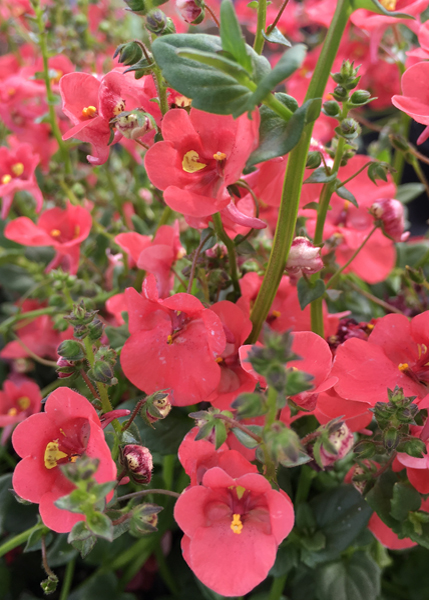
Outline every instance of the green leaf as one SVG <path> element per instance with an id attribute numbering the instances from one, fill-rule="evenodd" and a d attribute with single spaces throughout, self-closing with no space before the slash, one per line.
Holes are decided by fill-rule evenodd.
<path id="1" fill-rule="evenodd" d="M 334 563 L 329 564 L 319 568 L 316 575 L 316 579 L 318 587 L 318 600 L 376 600 L 380 592 L 380 580 L 381 572 L 379 567 L 368 555 L 363 552 L 356 552 L 353 556 Z"/>
<path id="2" fill-rule="evenodd" d="M 265 414 L 267 411 L 263 398 L 259 393 L 243 393 L 236 398 L 232 403 L 231 407 L 237 411 L 237 416 L 239 419 L 256 417 Z"/>
<path id="3" fill-rule="evenodd" d="M 232 428 L 232 431 L 240 443 L 247 448 L 252 449 L 258 447 L 259 443 L 243 431 L 237 428 Z M 247 428 L 254 433 L 260 436 L 262 431 L 262 426 L 252 425 L 247 425 Z"/>
<path id="4" fill-rule="evenodd" d="M 291 43 L 284 37 L 280 30 L 276 27 L 273 29 L 268 36 L 265 32 L 261 32 L 265 40 L 271 43 L 281 44 L 282 45 L 286 46 L 291 47 Z"/>
<path id="5" fill-rule="evenodd" d="M 222 55 L 185 48 L 177 51 L 177 56 L 190 59 L 212 67 L 224 73 L 233 77 L 238 82 L 242 78 L 248 75 L 243 67 L 233 61 Z"/>
<path id="6" fill-rule="evenodd" d="M 247 53 L 245 44 L 240 25 L 237 19 L 235 11 L 232 2 L 229 0 L 223 0 L 220 11 L 220 33 L 223 50 L 230 53 L 234 57 L 236 61 L 250 73 L 252 73 L 252 65 L 250 57 Z"/>
<path id="7" fill-rule="evenodd" d="M 313 564 L 319 563 L 335 559 L 342 552 L 352 544 L 355 539 L 366 527 L 372 511 L 358 491 L 351 485 L 343 485 L 317 496 L 311 500 L 310 504 L 317 522 L 318 529 L 326 536 L 326 547 L 312 557 Z"/>
<path id="8" fill-rule="evenodd" d="M 335 193 L 341 198 L 348 201 L 353 204 L 356 208 L 358 208 L 358 204 L 356 199 L 354 195 L 346 188 L 343 186 L 341 186 L 335 189 Z"/>
<path id="9" fill-rule="evenodd" d="M 369 506 L 375 511 L 385 524 L 392 529 L 398 527 L 398 522 L 390 515 L 391 507 L 391 500 L 393 496 L 393 487 L 398 480 L 396 475 L 390 471 L 386 471 L 379 477 L 377 479 L 375 484 L 366 496 L 366 500 Z"/>
<path id="10" fill-rule="evenodd" d="M 118 579 L 114 573 L 107 570 L 100 570 L 89 577 L 80 585 L 74 589 L 72 593 L 68 596 L 67 600 L 135 600 L 136 596 L 130 593 L 122 592 L 123 587 L 118 584 Z"/>
<path id="11" fill-rule="evenodd" d="M 124 345 L 130 335 L 127 322 L 118 327 L 114 327 L 108 326 L 105 328 L 105 332 L 109 340 L 111 346 L 115 351 L 119 351 Z"/>
<path id="12" fill-rule="evenodd" d="M 391 509 L 390 513 L 397 521 L 403 521 L 407 519 L 410 511 L 416 511 L 420 509 L 421 503 L 421 497 L 416 489 L 405 483 L 398 482 L 393 487 L 393 496 L 391 502 Z"/>
<path id="13" fill-rule="evenodd" d="M 194 51 L 211 55 L 218 58 L 223 50 L 220 37 L 202 34 L 170 34 L 156 39 L 152 46 L 152 50 L 155 58 L 169 84 L 180 93 L 192 99 L 194 107 L 212 113 L 225 115 L 230 114 L 236 117 L 244 113 L 247 109 L 249 99 L 252 93 L 246 86 L 239 83 L 235 78 L 212 66 L 178 55 L 177 50 Z M 253 78 L 257 83 L 270 69 L 268 61 L 263 57 L 258 56 L 250 47 L 246 46 L 246 52 L 250 55 L 254 74 Z M 229 60 L 238 73 L 241 67 Z M 222 64 L 225 68 L 228 59 L 224 59 Z"/>
<path id="14" fill-rule="evenodd" d="M 306 47 L 302 44 L 298 44 L 285 51 L 285 52 L 277 63 L 272 71 L 268 73 L 260 82 L 257 88 L 252 95 L 249 101 L 249 108 L 261 103 L 271 91 L 299 68 L 304 60 L 306 55 Z"/>
<path id="15" fill-rule="evenodd" d="M 353 11 L 361 9 L 365 9 L 378 14 L 382 14 L 386 16 L 398 18 L 414 19 L 416 18 L 406 13 L 391 11 L 387 10 L 378 0 L 351 0 L 351 4 Z"/>
<path id="16" fill-rule="evenodd" d="M 320 167 L 314 171 L 303 183 L 305 184 L 316 183 L 328 183 L 335 180 L 337 174 L 335 173 L 328 175 L 324 167 Z"/>
<path id="17" fill-rule="evenodd" d="M 178 448 L 185 435 L 193 426 L 191 419 L 179 409 L 173 408 L 168 417 L 155 423 L 154 427 L 150 427 L 140 419 L 136 420 L 143 444 L 153 452 L 158 452 L 162 455 L 177 454 Z M 133 403 L 128 404 L 124 404 L 119 408 L 132 408 Z"/>
<path id="18" fill-rule="evenodd" d="M 307 115 L 309 110 L 317 100 L 310 100 L 296 110 L 288 122 L 286 122 L 273 111 L 264 105 L 260 109 L 261 120 L 259 132 L 259 146 L 250 156 L 247 162 L 246 167 L 278 157 L 283 156 L 292 150 L 300 140 L 303 129 L 307 121 Z M 276 94 L 276 98 L 287 106 L 290 102 L 284 98 L 291 98 L 283 94 Z"/>
<path id="19" fill-rule="evenodd" d="M 275 563 L 268 574 L 274 577 L 280 577 L 288 574 L 293 568 L 297 567 L 299 560 L 298 550 L 297 547 L 289 543 L 287 545 L 279 547 L 277 554 Z"/>
<path id="20" fill-rule="evenodd" d="M 91 532 L 98 537 L 104 538 L 108 541 L 113 541 L 113 526 L 111 520 L 104 514 L 100 512 L 94 512 L 87 516 L 86 523 Z"/>
<path id="21" fill-rule="evenodd" d="M 309 281 L 303 277 L 301 277 L 298 282 L 297 287 L 298 297 L 301 309 L 302 311 L 309 304 L 315 300 L 323 296 L 325 292 L 325 285 L 322 279 L 315 280 L 317 281 L 314 284 Z"/>
<path id="22" fill-rule="evenodd" d="M 401 203 L 406 204 L 410 202 L 416 198 L 424 192 L 425 186 L 421 183 L 413 183 L 403 184 L 397 187 L 395 198 L 401 202 Z"/>

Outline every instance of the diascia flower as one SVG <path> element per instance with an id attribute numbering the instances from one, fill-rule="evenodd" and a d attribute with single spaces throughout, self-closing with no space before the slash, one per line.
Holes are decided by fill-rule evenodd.
<path id="1" fill-rule="evenodd" d="M 75 462 L 82 454 L 100 460 L 95 478 L 99 484 L 114 480 L 116 476 L 116 467 L 105 439 L 99 419 L 95 410 L 87 399 L 66 387 L 60 387 L 51 394 L 45 404 L 45 412 L 33 415 L 18 425 L 13 434 L 12 441 L 15 450 L 22 459 L 16 467 L 12 481 L 15 492 L 24 499 L 39 504 L 40 515 L 45 525 L 60 534 L 70 531 L 75 523 L 85 519 L 84 515 L 57 508 L 54 503 L 57 499 L 70 493 L 75 487 L 62 473 L 59 466 L 68 462 Z"/>
<path id="2" fill-rule="evenodd" d="M 125 376 L 136 386 L 149 394 L 162 389 L 171 389 L 171 404 L 178 406 L 187 406 L 203 400 L 217 387 L 220 380 L 221 372 L 217 359 L 222 353 L 227 343 L 220 318 L 211 309 L 206 309 L 198 299 L 186 293 L 180 293 L 163 300 L 159 299 L 154 275 L 149 275 L 144 282 L 142 296 L 134 288 L 128 288 L 125 293 L 128 306 L 130 338 L 126 342 L 121 353 L 121 363 Z"/>
<path id="3" fill-rule="evenodd" d="M 162 121 L 162 133 L 164 141 L 156 143 L 145 155 L 145 165 L 149 179 L 158 188 L 165 191 L 164 198 L 167 205 L 174 210 L 193 217 L 203 217 L 211 215 L 227 207 L 231 200 L 226 188 L 239 179 L 248 157 L 258 144 L 259 115 L 255 110 L 250 120 L 246 114 L 234 120 L 231 116 L 224 116 L 209 114 L 196 109 L 191 109 L 189 116 L 186 110 L 176 109 L 168 112 Z"/>
<path id="4" fill-rule="evenodd" d="M 0 443 L 4 444 L 11 432 L 14 426 L 25 419 L 30 415 L 39 411 L 41 407 L 41 397 L 40 390 L 37 384 L 30 380 L 25 378 L 20 378 L 18 381 L 6 380 L 3 385 L 3 389 L 0 393 L 0 427 L 4 428 L 1 437 Z"/>
<path id="5" fill-rule="evenodd" d="M 404 112 L 414 119 L 418 123 L 426 125 L 426 127 L 417 140 L 417 144 L 422 144 L 429 138 L 429 100 L 427 94 L 427 83 L 429 75 L 429 62 L 419 62 L 408 69 L 401 78 L 402 96 L 396 95 L 392 97 L 392 102 L 395 107 Z"/>
<path id="6" fill-rule="evenodd" d="M 6 238 L 21 244 L 29 246 L 53 246 L 56 251 L 56 256 L 48 266 L 47 272 L 60 266 L 66 271 L 76 275 L 79 265 L 80 245 L 89 235 L 92 224 L 91 214 L 81 206 L 73 206 L 68 202 L 66 209 L 55 208 L 45 211 L 39 219 L 37 225 L 27 217 L 20 217 L 7 224 L 4 234 Z"/>
<path id="7" fill-rule="evenodd" d="M 184 558 L 197 577 L 208 587 L 217 593 L 227 597 L 244 595 L 265 579 L 275 560 L 278 546 L 290 532 L 294 523 L 294 512 L 291 500 L 285 493 L 273 490 L 268 482 L 262 475 L 249 471 L 251 464 L 242 459 L 241 473 L 237 468 L 238 463 L 234 463 L 235 473 L 229 474 L 228 463 L 221 468 L 216 466 L 207 470 L 203 476 L 201 485 L 195 485 L 185 490 L 176 502 L 174 516 L 179 526 L 185 534 L 182 540 L 182 549 Z"/>

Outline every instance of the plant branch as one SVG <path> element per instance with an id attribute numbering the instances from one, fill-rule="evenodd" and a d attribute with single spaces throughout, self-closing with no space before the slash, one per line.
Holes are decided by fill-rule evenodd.
<path id="1" fill-rule="evenodd" d="M 280 19 L 284 11 L 288 4 L 289 0 L 284 0 L 283 4 L 280 9 L 274 21 L 268 28 L 266 34 L 267 36 L 273 31 Z"/>
<path id="2" fill-rule="evenodd" d="M 237 428 L 257 442 L 260 443 L 263 441 L 262 438 L 243 425 L 239 422 L 234 419 L 221 414 L 214 414 L 213 418 L 223 421 L 227 423 L 233 428 Z"/>
<path id="3" fill-rule="evenodd" d="M 131 499 L 152 494 L 158 494 L 167 495 L 175 498 L 179 498 L 180 494 L 172 491 L 160 489 L 150 489 L 148 490 L 143 490 L 125 495 L 117 498 L 116 501 L 117 502 Z"/>

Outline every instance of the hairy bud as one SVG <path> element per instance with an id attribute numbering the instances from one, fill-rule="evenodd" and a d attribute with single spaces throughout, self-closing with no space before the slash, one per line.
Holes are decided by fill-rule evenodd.
<path id="1" fill-rule="evenodd" d="M 135 483 L 143 485 L 150 482 L 152 474 L 153 464 L 152 456 L 148 448 L 135 444 L 128 444 L 121 451 L 121 462 L 128 471 L 131 478 Z"/>
<path id="2" fill-rule="evenodd" d="M 379 220 L 384 234 L 390 238 L 397 242 L 403 242 L 407 240 L 410 234 L 409 232 L 404 233 L 405 222 L 403 205 L 397 199 L 379 199 L 370 207 L 370 213 L 378 220 Z"/>

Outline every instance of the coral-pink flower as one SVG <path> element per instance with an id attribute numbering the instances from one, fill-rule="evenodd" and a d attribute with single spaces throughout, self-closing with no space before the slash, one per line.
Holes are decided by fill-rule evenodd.
<path id="1" fill-rule="evenodd" d="M 407 114 L 417 122 L 426 125 L 426 127 L 417 140 L 417 144 L 421 144 L 427 140 L 429 136 L 429 98 L 427 92 L 427 83 L 429 75 L 429 62 L 419 62 L 406 70 L 401 80 L 402 96 L 396 95 L 392 97 L 392 102 L 394 106 Z"/>
<path id="2" fill-rule="evenodd" d="M 70 493 L 76 487 L 61 473 L 60 465 L 74 460 L 83 455 L 100 460 L 95 476 L 98 484 L 114 480 L 116 476 L 116 466 L 111 457 L 110 450 L 105 440 L 100 421 L 95 410 L 87 399 L 68 388 L 62 387 L 54 391 L 48 398 L 45 405 L 45 412 L 33 415 L 18 425 L 13 434 L 12 441 L 15 450 L 22 459 L 15 469 L 12 482 L 17 495 L 31 502 L 38 503 L 41 517 L 45 525 L 54 531 L 61 533 L 70 531 L 74 524 L 85 519 L 83 514 L 71 512 L 57 508 L 54 503 L 59 498 Z"/>
<path id="3" fill-rule="evenodd" d="M 20 217 L 7 224 L 4 234 L 6 238 L 21 244 L 29 246 L 53 246 L 56 252 L 56 256 L 48 266 L 47 272 L 61 265 L 64 270 L 74 274 L 78 271 L 80 252 L 80 245 L 89 235 L 92 224 L 92 219 L 90 213 L 82 207 L 72 205 L 68 203 L 65 210 L 58 208 L 46 210 L 40 217 L 37 225 L 27 217 Z"/>
<path id="4" fill-rule="evenodd" d="M 22 421 L 32 414 L 40 411 L 42 399 L 39 386 L 34 382 L 26 378 L 19 378 L 16 382 L 8 378 L 3 384 L 3 388 L 0 392 L 0 427 L 3 428 L 0 444 L 4 444 L 16 424 Z"/>
<path id="5" fill-rule="evenodd" d="M 22 144 L 18 142 L 13 144 L 11 149 L 4 147 L 0 147 L 0 198 L 2 198 L 1 218 L 5 219 L 9 212 L 15 193 L 21 191 L 26 191 L 33 195 L 36 203 L 36 211 L 40 213 L 43 203 L 43 197 L 35 176 L 35 170 L 40 161 L 39 155 L 35 154 L 29 144 Z"/>
<path id="6" fill-rule="evenodd" d="M 291 500 L 286 494 L 272 489 L 268 481 L 261 475 L 247 470 L 245 465 L 241 472 L 231 475 L 226 464 L 224 468 L 214 467 L 207 470 L 203 476 L 201 485 L 192 486 L 182 493 L 175 505 L 174 516 L 179 526 L 185 534 L 182 540 L 182 549 L 184 558 L 197 577 L 208 587 L 217 593 L 227 597 L 245 595 L 265 579 L 275 560 L 278 546 L 290 532 L 294 523 L 294 512 Z"/>

